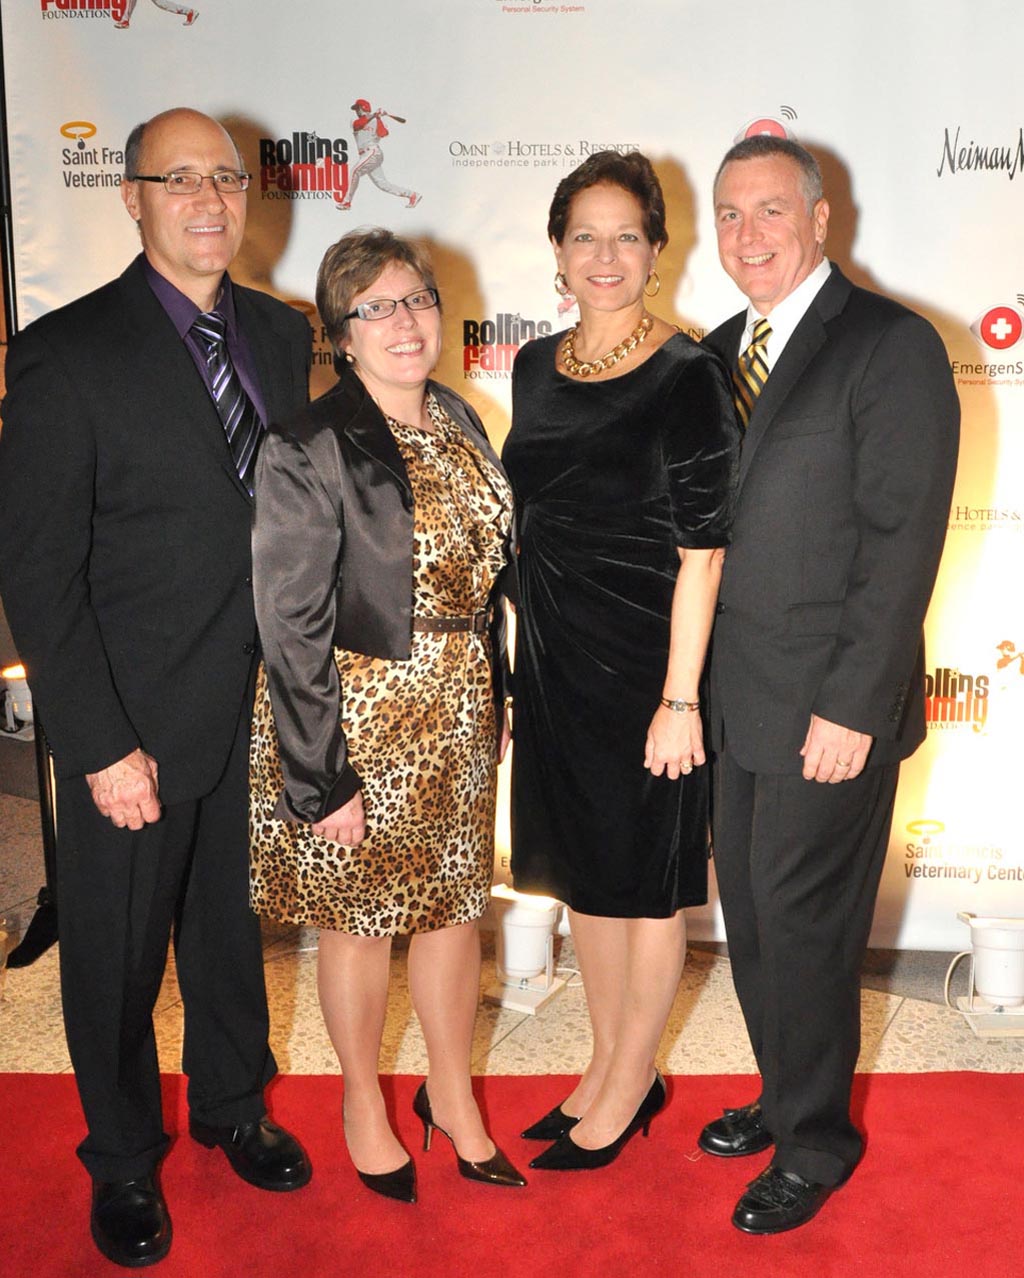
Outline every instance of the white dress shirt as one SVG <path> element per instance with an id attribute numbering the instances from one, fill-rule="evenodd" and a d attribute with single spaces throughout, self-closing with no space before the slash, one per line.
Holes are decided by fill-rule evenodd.
<path id="1" fill-rule="evenodd" d="M 813 300 L 831 274 L 831 264 L 827 258 L 823 258 L 822 262 L 785 298 L 775 306 L 767 317 L 763 316 L 749 304 L 747 310 L 747 321 L 741 336 L 737 357 L 745 351 L 752 341 L 754 325 L 763 318 L 767 318 L 771 327 L 771 334 L 765 348 L 767 366 L 769 373 Z"/>

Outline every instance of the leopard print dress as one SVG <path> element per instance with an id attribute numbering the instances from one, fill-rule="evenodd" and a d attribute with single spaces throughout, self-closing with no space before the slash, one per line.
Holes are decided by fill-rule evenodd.
<path id="1" fill-rule="evenodd" d="M 311 827 L 273 818 L 283 781 L 265 671 L 260 667 L 250 753 L 251 902 L 255 910 L 274 919 L 367 936 L 405 935 L 475 920 L 486 910 L 492 881 L 497 753 L 488 634 L 413 632 L 410 660 L 381 659 L 339 649 L 334 650 L 342 691 L 342 717 L 351 763 L 362 779 L 367 834 L 359 847 L 342 846 L 312 834 Z M 414 498 L 414 613 L 421 616 L 468 615 L 487 606 L 493 584 L 502 569 L 513 504 L 509 485 L 430 395 L 428 408 L 434 429 L 430 432 L 387 419 L 408 471 Z"/>

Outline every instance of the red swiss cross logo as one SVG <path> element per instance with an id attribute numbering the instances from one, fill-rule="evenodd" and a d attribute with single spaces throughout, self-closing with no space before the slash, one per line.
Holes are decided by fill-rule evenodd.
<path id="1" fill-rule="evenodd" d="M 977 318 L 971 326 L 972 332 L 980 341 L 993 350 L 1004 351 L 1017 344 L 1024 333 L 1024 318 L 1017 309 L 1006 305 L 998 305 L 992 307 Z"/>

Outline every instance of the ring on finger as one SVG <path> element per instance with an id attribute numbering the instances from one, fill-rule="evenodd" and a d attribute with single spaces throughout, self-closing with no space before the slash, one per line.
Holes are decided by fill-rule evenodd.
<path id="1" fill-rule="evenodd" d="M 843 761 L 837 759 L 835 766 L 840 769 L 848 769 L 851 765 L 851 761 Z"/>

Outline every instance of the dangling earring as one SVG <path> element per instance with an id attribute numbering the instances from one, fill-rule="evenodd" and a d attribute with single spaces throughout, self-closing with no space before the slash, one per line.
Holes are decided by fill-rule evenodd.
<path id="1" fill-rule="evenodd" d="M 660 291 L 661 287 L 661 283 L 659 275 L 655 268 L 649 275 L 644 290 L 644 295 L 651 298 L 656 297 Z M 649 292 L 647 287 L 653 279 L 655 286 L 653 291 Z"/>
<path id="2" fill-rule="evenodd" d="M 554 276 L 554 286 L 555 290 L 560 296 L 565 297 L 569 291 L 568 284 L 564 273 L 560 271 Z"/>

